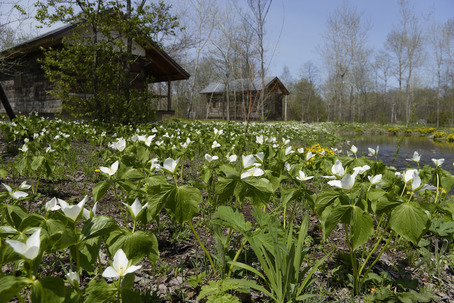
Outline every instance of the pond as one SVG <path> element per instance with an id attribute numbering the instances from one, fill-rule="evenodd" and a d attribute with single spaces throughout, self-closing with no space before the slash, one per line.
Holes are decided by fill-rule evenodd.
<path id="1" fill-rule="evenodd" d="M 444 158 L 446 162 L 440 167 L 454 174 L 454 144 L 446 142 L 436 142 L 426 137 L 404 136 L 372 135 L 358 135 L 356 136 L 345 136 L 349 142 L 349 146 L 354 145 L 358 148 L 357 156 L 368 155 L 368 147 L 375 149 L 379 145 L 378 160 L 383 161 L 386 165 L 396 167 L 397 170 L 403 170 L 409 167 L 417 167 L 416 163 L 405 159 L 411 159 L 415 150 L 421 155 L 420 166 L 429 165 L 435 167 L 431 159 L 437 159 Z"/>

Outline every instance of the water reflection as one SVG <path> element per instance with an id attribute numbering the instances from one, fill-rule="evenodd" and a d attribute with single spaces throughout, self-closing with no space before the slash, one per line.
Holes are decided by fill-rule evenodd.
<path id="1" fill-rule="evenodd" d="M 420 166 L 429 165 L 435 167 L 431 159 L 433 158 L 437 159 L 444 158 L 445 162 L 442 166 L 442 168 L 454 174 L 454 169 L 453 165 L 454 159 L 454 144 L 445 142 L 435 142 L 425 137 L 402 136 L 402 137 L 382 135 L 360 135 L 358 136 L 350 136 L 346 137 L 350 142 L 350 147 L 353 143 L 358 149 L 358 156 L 364 155 L 368 155 L 368 147 L 374 148 L 379 147 L 378 159 L 382 161 L 388 166 L 393 165 L 399 170 L 403 170 L 409 167 L 417 167 L 416 163 L 405 160 L 412 158 L 414 151 L 418 151 L 421 156 Z"/>

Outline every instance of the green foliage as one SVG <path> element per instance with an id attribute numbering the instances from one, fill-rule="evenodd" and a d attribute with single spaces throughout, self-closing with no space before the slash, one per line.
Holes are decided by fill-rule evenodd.
<path id="1" fill-rule="evenodd" d="M 64 39 L 62 48 L 50 49 L 45 50 L 45 57 L 41 62 L 46 75 L 53 85 L 52 94 L 62 100 L 65 111 L 74 117 L 95 118 L 102 122 L 125 123 L 149 120 L 154 116 L 150 105 L 147 84 L 151 79 L 144 79 L 145 68 L 137 69 L 137 66 L 145 66 L 149 63 L 146 58 L 135 53 L 138 44 L 145 47 L 155 44 L 149 39 L 164 35 L 173 34 L 179 25 L 175 17 L 171 16 L 169 6 L 161 2 L 144 5 L 145 2 L 133 8 L 128 7 L 124 2 L 79 0 L 77 9 L 69 4 L 53 0 L 37 2 L 37 20 L 50 24 L 61 22 L 73 24 L 74 28 L 71 35 Z"/>

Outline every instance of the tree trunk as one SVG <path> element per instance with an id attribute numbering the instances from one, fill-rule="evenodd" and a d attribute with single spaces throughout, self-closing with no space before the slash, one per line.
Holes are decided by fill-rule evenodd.
<path id="1" fill-rule="evenodd" d="M 10 120 L 12 121 L 16 116 L 13 111 L 7 97 L 1 84 L 0 82 L 0 96 L 1 102 L 7 113 Z"/>

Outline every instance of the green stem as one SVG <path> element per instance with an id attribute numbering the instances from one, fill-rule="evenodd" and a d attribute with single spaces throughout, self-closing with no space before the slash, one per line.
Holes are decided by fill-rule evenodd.
<path id="1" fill-rule="evenodd" d="M 118 295 L 118 302 L 122 302 L 121 293 L 121 275 L 118 281 L 118 285 L 117 289 Z"/>
<path id="2" fill-rule="evenodd" d="M 405 191 L 407 184 L 405 184 L 400 196 L 401 197 L 402 197 Z"/>
<path id="3" fill-rule="evenodd" d="M 357 290 L 358 285 L 357 281 L 358 277 L 356 263 L 356 258 L 354 255 L 355 252 L 354 251 L 351 245 L 349 235 L 347 224 L 344 223 L 344 227 L 346 236 L 346 241 L 348 246 L 353 273 L 353 277 L 354 281 L 353 282 L 354 290 L 352 294 L 352 301 L 354 298 L 356 294 L 357 296 L 358 292 L 358 288 Z"/>
<path id="4" fill-rule="evenodd" d="M 239 257 L 244 247 L 247 242 L 247 241 L 244 237 L 241 244 L 241 245 L 234 257 L 233 262 L 237 262 L 236 261 Z M 231 264 L 229 270 L 227 277 L 228 278 L 230 278 L 231 275 L 234 267 L 233 264 Z"/>
<path id="5" fill-rule="evenodd" d="M 439 194 L 439 175 L 437 172 L 437 184 L 436 195 L 434 203 L 435 204 L 437 203 Z"/>
<path id="6" fill-rule="evenodd" d="M 76 253 L 76 271 L 79 275 L 80 273 L 80 253 L 78 247 L 77 248 L 78 243 L 77 242 L 74 246 Z M 74 232 L 77 237 L 77 229 L 75 221 L 74 223 Z"/>
<path id="7" fill-rule="evenodd" d="M 209 253 L 206 249 L 196 231 L 191 221 L 189 220 L 188 222 L 190 226 L 192 231 L 196 238 L 199 244 L 208 258 L 214 273 L 216 272 L 214 264 L 212 259 Z"/>
<path id="8" fill-rule="evenodd" d="M 121 205 L 120 201 L 119 201 L 116 187 L 116 183 L 114 183 L 114 194 L 121 212 L 124 222 L 125 228 L 127 225 L 127 223 L 126 218 Z"/>
<path id="9" fill-rule="evenodd" d="M 387 241 L 378 255 L 375 259 L 373 263 L 367 268 L 365 272 L 362 280 L 361 281 L 360 285 L 362 285 L 367 274 L 373 266 L 377 263 L 381 256 L 383 254 L 387 247 L 392 237 L 392 235 L 390 235 Z"/>

